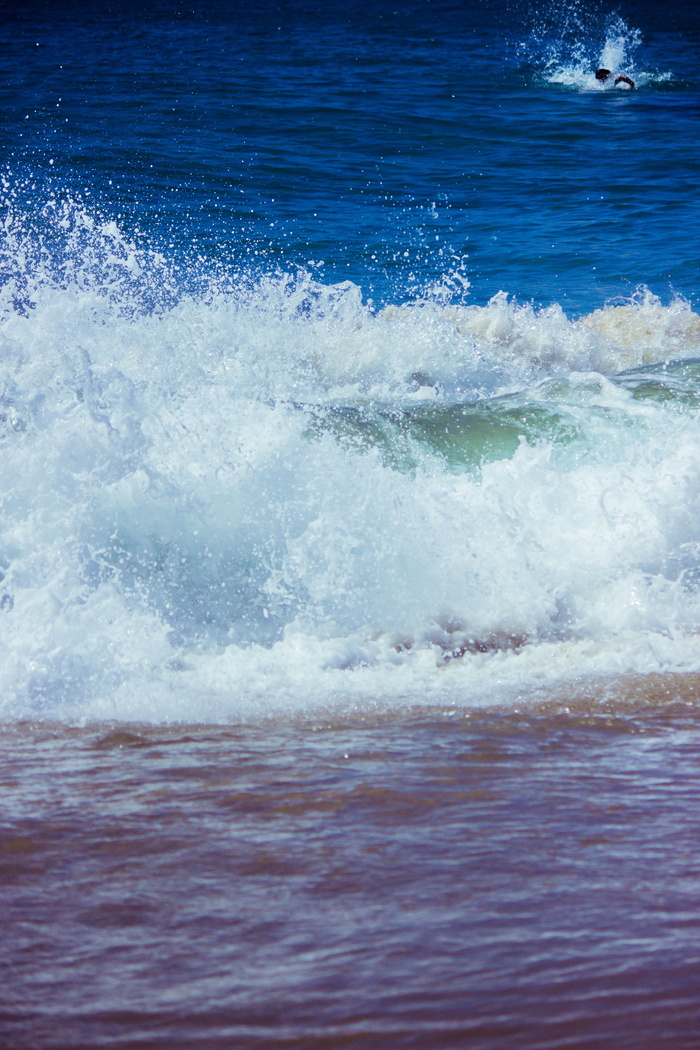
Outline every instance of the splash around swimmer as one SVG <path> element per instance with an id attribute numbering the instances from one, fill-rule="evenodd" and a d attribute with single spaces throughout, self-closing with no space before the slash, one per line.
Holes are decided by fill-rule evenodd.
<path id="1" fill-rule="evenodd" d="M 635 83 L 630 77 L 625 74 L 618 74 L 613 77 L 611 70 L 602 67 L 596 70 L 595 79 L 608 87 L 613 79 L 612 86 L 616 88 L 620 88 L 629 90 L 635 88 Z"/>

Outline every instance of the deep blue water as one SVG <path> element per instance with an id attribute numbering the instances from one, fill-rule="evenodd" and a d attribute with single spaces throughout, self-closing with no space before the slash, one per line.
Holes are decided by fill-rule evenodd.
<path id="1" fill-rule="evenodd" d="M 629 295 L 640 283 L 667 299 L 672 289 L 693 300 L 698 296 L 699 160 L 698 144 L 700 17 L 691 5 L 563 2 L 540 4 L 478 0 L 400 3 L 222 3 L 47 5 L 14 5 L 6 10 L 0 28 L 4 75 L 0 94 L 2 154 L 17 180 L 30 178 L 34 203 L 51 187 L 59 194 L 78 192 L 101 212 L 175 256 L 260 268 L 318 265 L 325 281 L 351 279 L 375 302 L 398 301 L 459 267 L 472 282 L 470 302 L 483 303 L 501 289 L 521 301 L 556 302 L 575 313 L 601 307 L 610 296 Z M 627 46 L 626 67 L 639 75 L 635 93 L 582 91 L 583 76 L 596 66 L 617 21 Z M 570 74 L 568 84 L 553 76 L 558 67 Z"/>

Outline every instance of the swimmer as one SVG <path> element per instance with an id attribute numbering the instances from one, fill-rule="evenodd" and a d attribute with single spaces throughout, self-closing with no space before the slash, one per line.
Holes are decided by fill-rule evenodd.
<path id="1" fill-rule="evenodd" d="M 630 89 L 635 87 L 634 81 L 628 76 L 624 74 L 619 74 L 615 77 L 613 87 L 621 86 Z M 600 68 L 595 72 L 595 78 L 604 84 L 608 82 L 612 76 L 611 70 Z"/>

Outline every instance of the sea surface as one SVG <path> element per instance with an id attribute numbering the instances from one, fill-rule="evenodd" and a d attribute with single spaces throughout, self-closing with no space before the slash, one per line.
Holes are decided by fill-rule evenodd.
<path id="1" fill-rule="evenodd" d="M 290 1049 L 696 1050 L 700 1045 L 700 13 L 694 4 L 584 0 L 290 0 L 0 3 L 0 1047 L 4 1050 Z M 634 79 L 633 90 L 595 80 L 600 65 Z"/>

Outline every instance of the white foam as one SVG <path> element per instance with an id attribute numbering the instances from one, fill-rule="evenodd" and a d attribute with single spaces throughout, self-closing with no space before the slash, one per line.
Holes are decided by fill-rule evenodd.
<path id="1" fill-rule="evenodd" d="M 672 668 L 699 669 L 700 436 L 697 414 L 655 401 L 637 401 L 628 389 L 607 379 L 620 369 L 697 354 L 700 319 L 682 299 L 665 306 L 647 292 L 573 322 L 557 306 L 540 312 L 500 294 L 482 308 L 426 299 L 373 313 L 352 283 L 326 287 L 305 273 L 215 282 L 199 293 L 179 294 L 172 270 L 157 254 L 128 243 L 113 223 L 100 223 L 75 207 L 48 208 L 53 255 L 17 217 L 6 225 L 14 276 L 3 292 L 0 332 L 0 490 L 4 502 L 0 529 L 0 710 L 5 718 L 225 719 L 331 703 L 475 703 L 517 693 L 525 684 L 578 674 Z M 365 409 L 413 404 L 428 391 L 435 406 L 527 388 L 521 404 L 565 409 L 582 429 L 579 440 L 522 443 L 513 455 L 458 474 L 427 454 L 413 471 L 394 470 L 370 440 L 362 451 L 337 439 L 331 427 L 309 434 L 310 411 L 332 413 L 342 404 Z"/>

